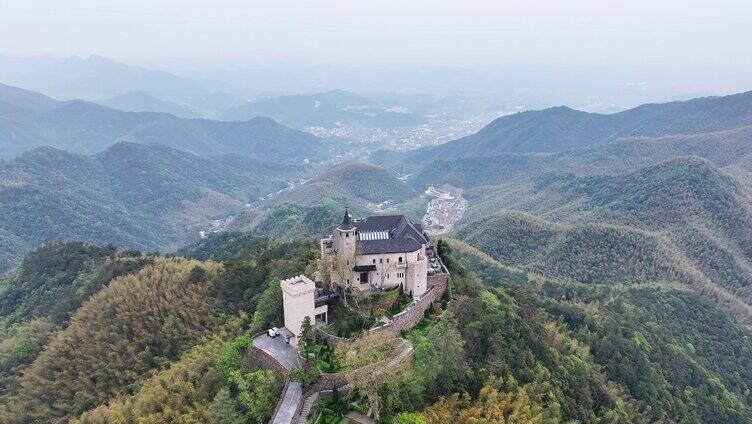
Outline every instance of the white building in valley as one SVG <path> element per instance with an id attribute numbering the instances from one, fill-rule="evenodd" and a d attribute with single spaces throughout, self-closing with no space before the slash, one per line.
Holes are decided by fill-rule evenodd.
<path id="1" fill-rule="evenodd" d="M 429 243 L 428 238 L 420 226 L 403 215 L 375 216 L 355 221 L 346 211 L 342 222 L 329 237 L 321 240 L 322 259 L 331 261 L 331 281 L 343 287 L 362 290 L 374 288 L 384 290 L 401 286 L 416 299 L 422 296 L 427 290 L 428 262 L 426 258 L 426 249 Z"/>

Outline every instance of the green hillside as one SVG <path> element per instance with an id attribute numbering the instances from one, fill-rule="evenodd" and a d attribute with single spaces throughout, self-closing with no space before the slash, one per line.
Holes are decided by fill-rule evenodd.
<path id="1" fill-rule="evenodd" d="M 315 254 L 313 243 L 279 243 L 268 239 L 240 237 L 227 238 L 194 248 L 197 255 L 210 256 L 225 263 L 178 258 L 144 257 L 136 252 L 124 252 L 77 243 L 50 246 L 28 255 L 21 266 L 0 283 L 3 322 L 15 324 L 0 328 L 0 382 L 0 421 L 19 423 L 47 422 L 63 423 L 91 409 L 93 415 L 106 413 L 99 407 L 137 393 L 161 397 L 165 392 L 154 393 L 159 387 L 148 388 L 153 374 L 173 375 L 171 390 L 184 391 L 174 399 L 175 404 L 190 398 L 185 373 L 198 372 L 193 400 L 183 406 L 197 415 L 216 419 L 208 407 L 219 397 L 239 414 L 260 422 L 268 419 L 282 385 L 271 372 L 251 368 L 244 359 L 248 344 L 248 338 L 234 339 L 246 330 L 254 333 L 281 320 L 281 304 L 274 300 L 274 279 L 293 274 L 300 274 Z M 130 414 L 146 414 L 153 402 L 147 402 Z M 263 385 L 264 389 L 245 393 L 237 387 Z M 249 410 L 249 402 L 266 407 Z M 51 297 L 61 302 L 49 309 Z"/>
<path id="2" fill-rule="evenodd" d="M 727 307 L 745 322 L 750 322 L 751 284 L 752 210 L 744 187 L 706 160 L 686 158 L 674 160 L 623 175 L 577 177 L 571 174 L 544 174 L 528 183 L 474 189 L 466 193 L 471 205 L 464 224 L 457 230 L 457 236 L 501 261 L 529 267 L 548 275 L 590 283 L 601 277 L 616 283 L 621 278 L 625 283 L 637 279 L 678 281 L 689 284 Z M 519 210 L 560 223 L 554 224 L 514 213 L 487 213 L 501 209 Z"/>
<path id="3" fill-rule="evenodd" d="M 309 206 L 319 204 L 328 200 L 334 200 L 341 204 L 362 208 L 367 204 L 374 204 L 388 201 L 392 206 L 416 198 L 418 193 L 405 183 L 397 178 L 397 174 L 384 168 L 361 163 L 350 162 L 336 166 L 298 186 L 281 194 L 273 199 L 275 203 L 290 203 Z"/>
<path id="4" fill-rule="evenodd" d="M 244 203 L 280 186 L 280 181 L 268 176 L 261 170 L 255 173 L 249 169 L 239 171 L 217 162 L 163 146 L 150 146 L 131 143 L 119 143 L 96 156 L 83 156 L 48 148 L 36 149 L 8 162 L 0 163 L 0 208 L 4 212 L 0 217 L 0 242 L 9 247 L 0 252 L 1 272 L 7 269 L 20 254 L 37 245 L 60 240 L 78 240 L 101 244 L 113 243 L 119 246 L 150 251 L 176 248 L 197 237 L 199 229 L 208 229 L 211 219 L 223 218 L 238 211 Z"/>
<path id="5" fill-rule="evenodd" d="M 752 91 L 721 97 L 707 97 L 684 101 L 659 104 L 648 104 L 632 109 L 609 115 L 582 112 L 564 106 L 535 111 L 528 111 L 498 118 L 475 134 L 437 146 L 418 149 L 407 157 L 406 163 L 414 163 L 419 160 L 434 160 L 467 157 L 485 157 L 502 153 L 561 152 L 570 149 L 607 142 L 626 137 L 645 136 L 653 137 L 677 134 L 687 134 L 717 131 L 752 125 Z"/>
<path id="6" fill-rule="evenodd" d="M 742 173 L 746 181 L 752 169 L 750 158 L 752 154 L 752 127 L 747 126 L 728 130 L 700 134 L 627 138 L 605 144 L 574 149 L 556 153 L 506 153 L 489 156 L 459 158 L 447 156 L 424 165 L 408 183 L 419 189 L 431 185 L 451 184 L 460 187 L 469 188 L 487 185 L 495 185 L 533 178 L 545 172 L 571 172 L 577 175 L 614 175 L 635 171 L 642 167 L 658 164 L 678 157 L 695 156 L 707 159 L 719 167 Z"/>

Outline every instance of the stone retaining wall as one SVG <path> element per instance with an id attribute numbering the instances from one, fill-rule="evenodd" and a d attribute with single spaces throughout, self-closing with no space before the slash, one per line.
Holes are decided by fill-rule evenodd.
<path id="1" fill-rule="evenodd" d="M 262 350 L 256 347 L 251 343 L 248 351 L 247 360 L 249 364 L 258 366 L 264 369 L 271 370 L 278 379 L 278 381 L 284 382 L 281 393 L 281 396 L 276 405 L 271 417 L 275 417 L 282 403 L 282 398 L 286 391 L 289 384 L 289 371 L 281 365 L 277 360 Z M 256 337 L 253 335 L 252 339 Z"/>
<path id="2" fill-rule="evenodd" d="M 430 307 L 432 303 L 441 298 L 441 297 L 448 288 L 450 276 L 447 272 L 427 277 L 429 289 L 418 301 L 409 305 L 408 308 L 397 314 L 387 324 L 371 329 L 370 332 L 375 334 L 386 333 L 395 335 L 399 335 L 401 330 L 411 328 L 418 324 L 424 317 L 426 310 Z M 319 328 L 318 333 L 327 340 L 330 345 L 334 347 L 350 340 L 327 333 Z"/>

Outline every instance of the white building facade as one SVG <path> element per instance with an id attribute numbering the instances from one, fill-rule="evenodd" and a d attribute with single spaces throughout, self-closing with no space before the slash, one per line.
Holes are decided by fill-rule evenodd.
<path id="1" fill-rule="evenodd" d="M 328 323 L 328 312 L 326 303 L 317 307 L 315 297 L 316 287 L 314 282 L 304 275 L 301 275 L 281 281 L 281 286 L 283 297 L 283 303 L 285 326 L 295 337 L 292 341 L 295 345 L 301 333 L 301 327 L 305 318 L 308 317 L 312 326 L 316 325 L 317 321 L 320 323 Z"/>
<path id="2" fill-rule="evenodd" d="M 333 283 L 361 290 L 375 288 L 381 290 L 386 290 L 401 286 L 416 299 L 427 291 L 427 269 L 426 248 L 429 242 L 427 237 L 421 228 L 404 215 L 374 216 L 354 221 L 346 211 L 342 222 L 330 237 L 321 240 L 322 259 L 331 261 L 331 279 Z"/>

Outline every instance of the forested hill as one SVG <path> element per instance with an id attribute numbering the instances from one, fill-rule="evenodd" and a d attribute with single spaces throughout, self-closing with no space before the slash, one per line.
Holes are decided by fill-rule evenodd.
<path id="1" fill-rule="evenodd" d="M 103 150 L 119 141 L 126 140 L 151 144 L 160 144 L 202 155 L 215 155 L 227 153 L 234 153 L 264 160 L 301 163 L 305 160 L 321 161 L 329 158 L 326 144 L 315 136 L 283 126 L 268 118 L 255 118 L 245 121 L 228 122 L 199 119 L 183 119 L 166 113 L 146 112 L 126 112 L 79 100 L 64 102 L 58 102 L 35 93 L 0 85 L 0 157 L 10 158 L 34 147 L 46 145 L 78 153 L 92 154 Z"/>
<path id="2" fill-rule="evenodd" d="M 407 157 L 409 162 L 466 157 L 482 157 L 502 153 L 547 152 L 558 152 L 626 137 L 641 136 L 658 136 L 718 131 L 752 124 L 752 91 L 738 94 L 720 97 L 710 97 L 660 104 L 646 104 L 630 110 L 608 115 L 583 112 L 564 107 L 556 107 L 543 110 L 523 112 L 499 118 L 474 134 L 442 145 L 429 147 L 417 150 Z"/>
<path id="3" fill-rule="evenodd" d="M 446 183 L 465 188 L 500 184 L 515 180 L 530 179 L 547 172 L 570 172 L 580 175 L 612 175 L 635 171 L 641 167 L 657 164 L 683 156 L 698 156 L 709 160 L 717 166 L 736 174 L 752 172 L 752 125 L 728 130 L 700 134 L 626 138 L 605 144 L 573 149 L 557 153 L 504 153 L 493 156 L 454 158 L 450 157 L 430 162 L 408 181 L 415 188 Z"/>
<path id="4" fill-rule="evenodd" d="M 455 240 L 441 240 L 436 247 L 453 276 L 452 295 L 437 301 L 435 310 L 442 313 L 428 334 L 407 333 L 415 348 L 409 365 L 389 379 L 374 381 L 374 396 L 355 398 L 359 404 L 374 402 L 383 421 L 391 423 L 422 415 L 432 424 L 451 422 L 456 417 L 481 418 L 502 415 L 523 422 L 704 422 L 737 423 L 751 420 L 752 334 L 704 295 L 682 287 L 638 282 L 676 278 L 664 253 L 649 254 L 652 236 L 633 230 L 612 232 L 615 241 L 626 243 L 618 253 L 602 243 L 582 249 L 575 227 L 547 223 L 517 214 L 506 221 L 527 222 L 525 247 L 508 249 L 512 256 L 502 256 L 496 244 L 488 252 L 507 262 L 516 262 L 527 270 L 507 267 Z M 266 422 L 280 396 L 283 382 L 269 371 L 248 366 L 248 335 L 283 322 L 281 292 L 277 278 L 311 271 L 317 248 L 313 241 L 274 241 L 245 234 L 216 234 L 180 252 L 190 258 L 149 256 L 78 243 L 50 245 L 29 255 L 11 276 L 0 281 L 0 322 L 12 322 L 14 326 L 0 327 L 0 421 L 27 424 L 38 422 L 90 424 L 108 422 Z M 562 271 L 575 263 L 596 264 L 602 254 L 613 260 L 607 281 L 598 276 L 587 284 L 559 278 L 539 267 L 549 278 L 533 272 L 525 263 L 539 259 L 528 248 L 539 241 L 560 246 L 563 255 L 578 254 L 570 261 L 546 262 Z M 619 280 L 623 265 L 653 265 L 655 272 L 623 275 L 633 280 Z M 53 293 L 59 301 L 50 315 L 48 293 Z M 613 227 L 589 226 L 596 233 L 610 233 Z M 633 266 L 640 273 L 650 267 Z"/>
<path id="5" fill-rule="evenodd" d="M 163 146 L 121 142 L 94 156 L 84 156 L 46 147 L 34 149 L 9 162 L 0 162 L 0 244 L 4 247 L 0 252 L 0 273 L 5 270 L 26 251 L 47 241 L 76 240 L 148 250 L 173 249 L 196 238 L 199 229 L 208 229 L 210 219 L 223 218 L 240 210 L 247 201 L 269 191 L 276 191 L 283 183 L 263 172 L 255 172 L 251 169 L 239 170 L 215 161 Z"/>
<path id="6" fill-rule="evenodd" d="M 374 203 L 389 201 L 396 204 L 417 196 L 416 191 L 399 179 L 396 173 L 387 169 L 363 163 L 350 162 L 338 165 L 287 192 L 283 193 L 274 199 L 275 203 L 286 202 L 305 205 L 317 204 L 327 199 L 335 199 L 346 205 L 362 205 L 367 202 Z"/>
<path id="7" fill-rule="evenodd" d="M 97 409 L 93 414 L 101 414 L 122 400 L 130 410 L 118 418 L 94 420 L 100 422 L 136 422 L 151 416 L 153 422 L 197 422 L 221 424 L 227 421 L 216 415 L 211 405 L 219 397 L 224 412 L 236 415 L 236 422 L 267 422 L 284 384 L 270 371 L 251 368 L 246 360 L 249 338 L 242 333 L 254 333 L 282 321 L 282 306 L 278 278 L 301 273 L 315 254 L 313 242 L 279 244 L 265 239 L 237 237 L 201 251 L 215 258 L 215 262 L 153 256 L 78 243 L 50 245 L 28 255 L 18 269 L 0 283 L 0 423 L 66 423 L 87 411 Z M 163 389 L 154 402 L 152 381 Z M 178 372 L 176 377 L 156 383 L 155 376 L 165 377 Z M 129 397 L 137 393 L 139 399 L 134 405 Z"/>
<path id="8" fill-rule="evenodd" d="M 707 161 L 694 158 L 683 158 L 648 167 L 626 175 L 577 177 L 570 174 L 545 174 L 527 183 L 480 188 L 466 192 L 471 205 L 464 225 L 457 231 L 459 237 L 503 262 L 520 255 L 521 265 L 537 263 L 549 270 L 557 269 L 552 275 L 585 282 L 599 282 L 591 276 L 601 272 L 618 272 L 614 277 L 604 280 L 616 283 L 630 281 L 627 276 L 642 273 L 659 273 L 639 281 L 671 281 L 686 284 L 725 305 L 747 324 L 752 324 L 752 272 L 752 206 L 745 188 Z M 528 219 L 508 219 L 507 215 L 493 213 L 501 210 L 519 210 L 563 224 L 536 224 Z M 639 262 L 631 263 L 631 258 L 639 258 Z M 667 266 L 671 271 L 658 271 Z"/>

